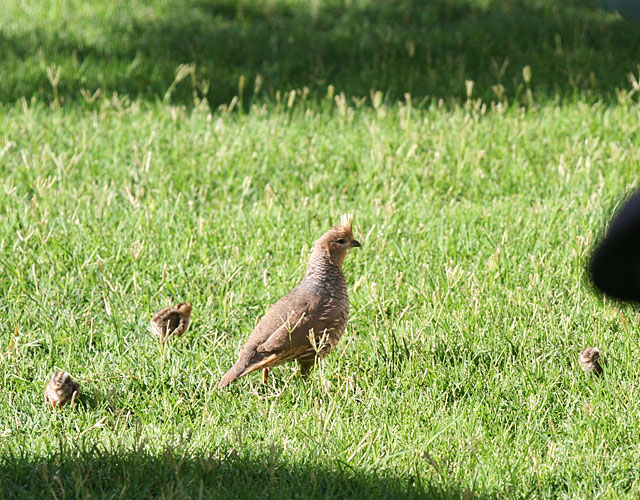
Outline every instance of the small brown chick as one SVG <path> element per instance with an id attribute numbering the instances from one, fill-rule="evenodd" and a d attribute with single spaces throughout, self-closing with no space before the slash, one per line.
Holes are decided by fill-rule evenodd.
<path id="1" fill-rule="evenodd" d="M 160 335 L 162 342 L 173 336 L 181 336 L 188 328 L 190 323 L 192 308 L 190 304 L 186 302 L 181 303 L 174 307 L 168 307 L 160 310 L 151 318 L 151 328 L 153 333 Z"/>
<path id="2" fill-rule="evenodd" d="M 273 305 L 259 322 L 249 337 L 236 362 L 220 381 L 219 387 L 224 388 L 237 379 L 262 368 L 264 383 L 271 368 L 287 361 L 295 360 L 299 363 L 302 375 L 307 375 L 318 359 L 324 358 L 335 346 L 343 334 L 349 314 L 349 306 L 346 281 L 342 269 L 343 262 L 350 249 L 361 246 L 352 233 L 353 216 L 344 216 L 340 224 L 335 226 L 316 241 L 304 278 L 296 288 Z"/>
<path id="3" fill-rule="evenodd" d="M 581 351 L 578 357 L 578 361 L 583 370 L 588 374 L 599 376 L 603 374 L 602 364 L 606 365 L 606 360 L 602 357 L 598 348 L 596 347 L 587 347 Z"/>
<path id="4" fill-rule="evenodd" d="M 46 385 L 44 394 L 45 398 L 45 402 L 52 405 L 54 409 L 63 406 L 70 401 L 72 405 L 79 393 L 79 384 L 71 379 L 70 374 L 64 371 L 58 371 L 52 375 L 51 379 Z"/>

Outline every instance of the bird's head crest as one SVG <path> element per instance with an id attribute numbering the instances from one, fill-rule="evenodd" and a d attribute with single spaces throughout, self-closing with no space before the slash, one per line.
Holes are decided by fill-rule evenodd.
<path id="1" fill-rule="evenodd" d="M 353 223 L 353 214 L 344 214 L 341 218 L 340 223 L 334 226 L 333 229 L 337 231 L 342 231 L 346 233 L 352 233 Z"/>

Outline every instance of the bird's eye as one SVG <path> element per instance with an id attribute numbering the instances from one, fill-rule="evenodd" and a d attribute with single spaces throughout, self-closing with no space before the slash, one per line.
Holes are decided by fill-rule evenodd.
<path id="1" fill-rule="evenodd" d="M 339 238 L 341 239 L 337 239 L 336 242 L 341 245 L 346 243 L 346 240 L 343 238 Z"/>

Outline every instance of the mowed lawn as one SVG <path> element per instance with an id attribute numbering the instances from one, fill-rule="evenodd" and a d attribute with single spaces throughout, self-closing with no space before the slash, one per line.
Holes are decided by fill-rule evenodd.
<path id="1" fill-rule="evenodd" d="M 418 22 L 448 22 L 462 34 L 476 21 L 491 30 L 516 7 L 490 2 L 402 3 L 394 17 L 387 2 L 255 2 L 147 2 L 104 6 L 55 0 L 10 4 L 0 29 L 6 48 L 0 102 L 0 498 L 572 498 L 637 498 L 640 493 L 640 367 L 637 362 L 640 319 L 635 309 L 603 299 L 591 289 L 585 272 L 590 252 L 618 203 L 637 184 L 640 164 L 640 106 L 633 85 L 639 73 L 625 43 L 640 40 L 628 22 L 577 3 L 556 13 L 570 25 L 557 27 L 552 5 L 517 2 L 529 15 L 515 20 L 557 41 L 536 52 L 526 43 L 502 46 L 514 54 L 503 84 L 480 65 L 470 65 L 471 76 L 446 74 L 448 59 L 440 61 L 444 82 L 435 73 L 423 81 L 408 59 L 427 50 L 429 39 L 417 38 L 415 49 L 391 36 L 385 46 L 385 25 L 419 29 Z M 265 386 L 256 372 L 222 391 L 216 385 L 260 316 L 302 278 L 313 242 L 345 213 L 355 214 L 355 235 L 363 247 L 350 252 L 345 264 L 352 313 L 342 343 L 306 381 L 298 377 L 295 364 L 276 368 Z M 211 23 L 233 30 L 258 25 L 258 42 L 308 16 L 321 44 L 315 62 L 346 54 L 305 83 L 303 73 L 316 65 L 292 48 L 270 74 L 244 53 L 246 65 L 230 63 L 233 43 L 220 56 L 198 20 L 213 8 Z M 137 81 L 138 69 L 154 66 L 148 52 L 127 52 L 140 16 L 171 21 L 173 8 L 198 25 L 193 52 L 156 59 L 159 73 L 147 72 L 148 82 Z M 162 346 L 149 332 L 149 318 L 157 309 L 183 300 L 193 304 L 193 324 L 184 336 Z M 56 369 L 68 370 L 82 386 L 78 405 L 54 412 L 44 406 L 44 383 Z M 599 346 L 610 362 L 602 379 L 587 378 L 577 364 L 578 351 L 589 344 Z M 561 61 L 601 61 L 578 82 L 544 71 L 544 55 Z M 368 26 L 373 61 L 369 67 L 349 45 L 349 24 Z M 489 61 L 500 46 L 473 49 Z M 215 87 L 215 76 L 226 71 L 232 84 Z M 407 67 L 411 77 L 403 90 L 401 72 Z M 206 67 L 208 49 L 220 64 Z M 407 52 L 384 52 L 396 42 Z M 127 39 L 113 25 L 131 28 Z"/>

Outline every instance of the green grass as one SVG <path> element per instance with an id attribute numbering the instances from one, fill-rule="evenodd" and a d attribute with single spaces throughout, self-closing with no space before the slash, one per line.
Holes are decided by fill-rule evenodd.
<path id="1" fill-rule="evenodd" d="M 416 98 L 466 99 L 465 80 L 475 81 L 474 97 L 526 102 L 528 89 L 537 97 L 574 96 L 577 92 L 591 100 L 616 100 L 616 89 L 627 86 L 627 73 L 637 72 L 640 26 L 594 8 L 590 0 L 349 0 L 148 0 L 97 2 L 70 0 L 17 1 L 5 0 L 0 25 L 0 102 L 12 102 L 21 97 L 34 95 L 44 100 L 65 102 L 89 99 L 95 91 L 153 99 L 164 97 L 180 64 L 194 63 L 196 76 L 173 89 L 172 102 L 192 103 L 194 93 L 217 106 L 239 95 L 245 105 L 293 89 L 307 89 L 313 96 L 324 95 L 329 84 L 350 98 L 368 96 L 372 89 L 381 91 L 390 99 L 402 99 L 406 91 Z M 528 65 L 531 70 L 531 82 L 524 82 L 522 71 Z"/>
<path id="2" fill-rule="evenodd" d="M 495 2 L 402 3 L 395 13 L 387 2 L 320 2 L 314 29 L 295 28 L 301 16 L 315 16 L 304 2 L 190 2 L 133 3 L 136 8 L 53 1 L 10 4 L 0 23 L 0 36 L 14 41 L 0 56 L 5 73 L 0 86 L 0 429 L 0 498 L 426 498 L 637 498 L 640 493 L 640 412 L 637 340 L 640 318 L 634 309 L 604 300 L 592 291 L 584 275 L 589 252 L 621 196 L 638 182 L 640 105 L 625 76 L 640 60 L 615 40 L 637 37 L 630 24 L 578 3 L 557 9 L 568 28 L 553 18 L 554 8 L 533 2 L 522 4 L 531 15 L 514 19 L 553 37 L 555 30 L 602 30 L 590 69 L 610 56 L 621 65 L 598 66 L 599 85 L 570 87 L 561 74 L 544 76 L 545 44 L 538 54 L 527 40 L 509 39 L 515 81 L 499 99 L 489 88 L 498 82 L 476 62 L 456 75 L 434 77 L 436 91 L 399 55 L 386 67 L 380 51 L 371 74 L 348 38 L 335 48 L 336 38 L 361 26 L 381 35 L 414 8 L 424 17 L 407 16 L 408 33 L 424 22 L 450 19 L 480 39 L 486 35 L 472 24 L 504 15 L 514 6 Z M 345 213 L 355 213 L 355 236 L 364 244 L 345 261 L 352 313 L 343 341 L 307 382 L 299 378 L 293 365 L 275 369 L 266 387 L 255 373 L 222 392 L 215 387 L 263 311 L 302 278 L 312 242 Z M 259 53 L 232 63 L 234 43 L 258 52 L 273 25 L 278 45 L 287 30 L 319 38 L 319 52 L 351 47 L 320 80 L 308 71 L 305 46 L 293 43 L 280 64 L 303 64 L 299 74 L 280 67 L 264 75 L 263 90 L 232 103 L 242 73 L 252 89 Z M 188 334 L 163 347 L 147 332 L 151 313 L 169 302 L 191 301 L 195 317 Z M 83 385 L 79 406 L 52 413 L 43 405 L 43 385 L 54 369 L 66 369 Z M 133 36 L 142 19 L 204 45 L 182 55 L 180 43 L 164 37 L 153 54 Z M 586 345 L 598 345 L 611 362 L 602 380 L 588 379 L 577 366 L 577 352 Z M 228 38 L 206 67 L 213 33 L 221 26 L 253 38 Z M 195 61 L 198 67 L 163 100 L 180 64 Z M 205 100 L 201 82 L 217 67 L 229 84 L 212 85 Z M 46 66 L 54 62 L 62 68 L 57 95 L 46 79 Z M 578 60 L 591 43 L 575 31 L 571 52 Z M 532 92 L 522 82 L 521 62 L 532 66 Z M 488 49 L 465 39 L 460 48 L 489 56 Z M 79 88 L 102 91 L 91 104 L 82 99 Z M 475 80 L 473 99 L 465 100 L 464 79 Z M 328 83 L 335 83 L 335 95 L 326 96 Z M 270 53 L 265 66 L 281 59 Z"/>

